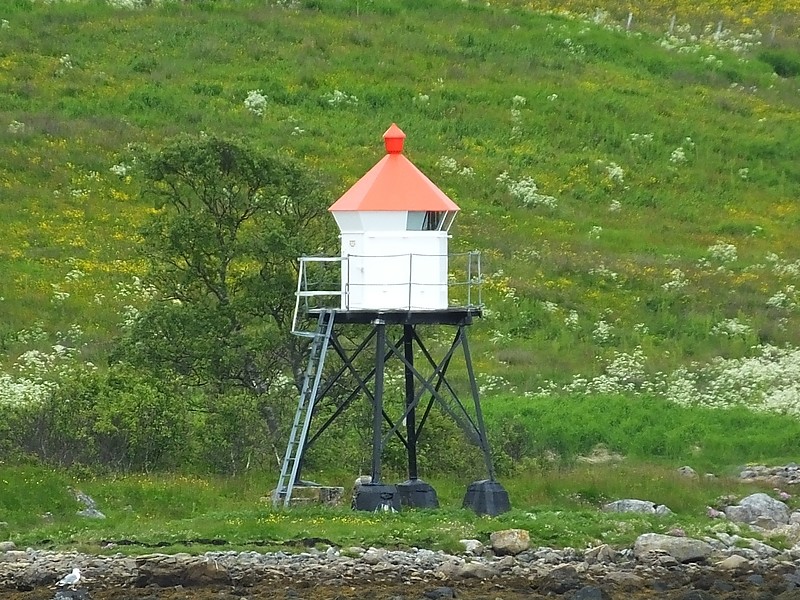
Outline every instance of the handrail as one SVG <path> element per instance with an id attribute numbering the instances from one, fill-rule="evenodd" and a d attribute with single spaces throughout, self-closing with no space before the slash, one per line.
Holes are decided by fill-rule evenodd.
<path id="1" fill-rule="evenodd" d="M 353 254 L 346 256 L 304 256 L 299 258 L 298 280 L 296 290 L 295 309 L 292 322 L 292 333 L 303 336 L 308 333 L 298 329 L 302 311 L 307 314 L 311 307 L 308 299 L 329 297 L 338 299 L 336 306 L 313 306 L 314 309 L 350 310 L 351 289 L 373 285 L 366 282 L 353 282 L 350 276 L 351 262 L 355 259 L 377 259 L 408 258 L 408 281 L 394 281 L 377 283 L 382 287 L 397 287 L 408 286 L 408 300 L 406 308 L 411 311 L 414 307 L 412 301 L 412 288 L 447 286 L 448 289 L 466 289 L 466 307 L 479 308 L 483 306 L 482 297 L 482 281 L 481 260 L 479 251 L 458 252 L 445 255 L 414 253 L 405 253 L 386 255 L 359 255 Z M 434 282 L 421 282 L 413 280 L 413 265 L 414 257 L 434 258 L 448 257 L 448 267 L 452 266 L 454 259 L 466 257 L 466 264 L 462 264 L 465 279 L 454 280 L 449 275 L 446 283 Z M 309 282 L 308 266 L 315 263 L 340 263 L 337 285 L 337 289 L 318 289 L 320 282 L 316 286 Z M 341 286 L 342 269 L 347 269 L 344 290 Z M 477 295 L 477 302 L 474 294 L 473 289 Z"/>

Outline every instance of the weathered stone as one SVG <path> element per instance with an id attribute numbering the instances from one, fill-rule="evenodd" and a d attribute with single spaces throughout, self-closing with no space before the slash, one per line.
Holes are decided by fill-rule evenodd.
<path id="1" fill-rule="evenodd" d="M 603 510 L 607 512 L 626 512 L 650 514 L 655 514 L 656 504 L 652 502 L 636 499 L 623 499 L 608 503 L 603 506 Z"/>
<path id="2" fill-rule="evenodd" d="M 4 541 L 0 542 L 0 552 L 5 552 L 12 551 L 16 549 L 16 544 L 12 541 Z"/>
<path id="3" fill-rule="evenodd" d="M 698 474 L 692 467 L 688 466 L 683 466 L 677 469 L 678 474 L 685 477 L 692 478 L 698 478 Z"/>
<path id="4" fill-rule="evenodd" d="M 344 494 L 344 488 L 318 485 L 307 485 L 307 486 L 295 485 L 292 490 L 291 505 L 295 506 L 317 504 L 329 506 L 337 506 L 341 504 Z M 270 494 L 274 494 L 274 490 Z"/>
<path id="5" fill-rule="evenodd" d="M 725 570 L 739 570 L 748 568 L 750 565 L 750 561 L 743 557 L 738 555 L 732 555 L 715 564 L 718 567 Z"/>
<path id="6" fill-rule="evenodd" d="M 468 562 L 462 564 L 455 572 L 455 577 L 458 579 L 477 579 L 481 580 L 493 578 L 499 574 L 497 570 L 491 566 L 480 562 Z"/>
<path id="7" fill-rule="evenodd" d="M 474 539 L 463 539 L 459 541 L 462 545 L 466 553 L 478 556 L 482 554 L 485 549 L 483 543 L 478 540 Z"/>
<path id="8" fill-rule="evenodd" d="M 639 536 L 634 545 L 634 555 L 638 558 L 642 558 L 651 553 L 663 553 L 672 557 L 677 561 L 681 563 L 706 559 L 713 551 L 712 546 L 701 540 L 685 537 L 675 537 L 652 533 L 647 533 Z"/>
<path id="9" fill-rule="evenodd" d="M 490 541 L 492 549 L 497 555 L 516 555 L 530 548 L 530 536 L 528 531 L 521 529 L 510 529 L 493 532 L 490 536 Z"/>
<path id="10" fill-rule="evenodd" d="M 786 504 L 780 501 L 775 499 L 764 493 L 755 493 L 741 500 L 737 506 L 730 506 L 725 509 L 726 514 L 730 520 L 754 524 L 759 517 L 764 517 L 769 518 L 780 524 L 786 524 L 789 522 L 790 512 Z"/>
<path id="11" fill-rule="evenodd" d="M 579 589 L 582 585 L 575 568 L 569 565 L 562 565 L 551 570 L 541 581 L 539 587 L 540 592 L 547 594 L 564 594 L 571 590 Z"/>
<path id="12" fill-rule="evenodd" d="M 603 510 L 607 512 L 641 513 L 644 514 L 656 514 L 663 516 L 674 514 L 669 508 L 664 505 L 658 505 L 653 502 L 635 499 L 623 499 L 608 503 L 603 506 Z"/>
<path id="13" fill-rule="evenodd" d="M 589 585 L 578 589 L 572 597 L 572 600 L 609 600 L 610 596 L 606 591 L 599 587 Z"/>
<path id="14" fill-rule="evenodd" d="M 454 589 L 450 587 L 438 587 L 431 590 L 425 591 L 423 594 L 424 597 L 432 600 L 436 600 L 451 599 L 456 597 L 456 593 Z"/>
<path id="15" fill-rule="evenodd" d="M 230 577 L 226 568 L 214 560 L 204 559 L 187 565 L 185 575 L 185 585 L 198 585 L 214 583 L 226 583 L 230 582 Z"/>
<path id="16" fill-rule="evenodd" d="M 584 559 L 588 564 L 613 562 L 617 559 L 618 555 L 617 551 L 607 544 L 602 544 L 602 545 L 592 548 L 587 549 L 584 553 Z"/>

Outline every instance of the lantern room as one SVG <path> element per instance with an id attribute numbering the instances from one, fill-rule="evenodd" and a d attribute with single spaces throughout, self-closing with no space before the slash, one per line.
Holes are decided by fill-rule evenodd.
<path id="1" fill-rule="evenodd" d="M 395 123 L 383 134 L 387 154 L 329 208 L 340 230 L 342 267 L 341 272 L 341 309 L 346 310 L 437 310 L 448 308 L 448 232 L 460 208 L 403 155 L 405 134 Z"/>

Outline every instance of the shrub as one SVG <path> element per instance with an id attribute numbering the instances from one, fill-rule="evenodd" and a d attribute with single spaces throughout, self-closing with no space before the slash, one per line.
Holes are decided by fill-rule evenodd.
<path id="1" fill-rule="evenodd" d="M 800 56 L 795 52 L 787 50 L 771 49 L 763 51 L 759 54 L 758 58 L 771 66 L 776 74 L 785 78 L 794 77 L 800 75 Z"/>
<path id="2" fill-rule="evenodd" d="M 7 450 L 32 454 L 47 464 L 62 466 L 83 465 L 94 467 L 141 471 L 169 468 L 183 463 L 187 437 L 187 407 L 181 396 L 170 393 L 163 385 L 122 367 L 116 367 L 106 372 L 84 370 L 71 373 L 42 403 L 3 407 L 4 422 L 11 423 L 15 432 Z"/>

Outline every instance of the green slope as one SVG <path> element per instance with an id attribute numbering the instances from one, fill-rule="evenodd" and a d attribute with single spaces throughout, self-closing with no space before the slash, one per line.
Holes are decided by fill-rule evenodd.
<path id="1" fill-rule="evenodd" d="M 406 131 L 406 154 L 463 208 L 451 240 L 454 250 L 481 249 L 488 278 L 483 295 L 490 313 L 475 330 L 483 391 L 534 391 L 548 379 L 566 383 L 575 375 L 598 376 L 620 352 L 645 355 L 643 371 L 629 374 L 636 384 L 691 362 L 747 356 L 755 345 L 800 344 L 800 248 L 796 242 L 800 213 L 800 107 L 797 40 L 786 14 L 740 11 L 720 37 L 702 29 L 717 13 L 677 11 L 673 37 L 667 37 L 668 18 L 657 1 L 638 11 L 630 31 L 624 30 L 626 11 L 612 5 L 603 17 L 537 12 L 536 7 L 433 0 L 426 2 L 317 0 L 304 3 L 220 0 L 126 9 L 99 2 L 45 3 L 17 0 L 2 8 L 0 39 L 0 346 L 7 369 L 25 349 L 61 343 L 79 348 L 83 359 L 101 362 L 134 292 L 130 284 L 141 268 L 135 259 L 136 229 L 151 209 L 126 171 L 126 149 L 131 142 L 156 145 L 174 133 L 202 131 L 245 136 L 274 151 L 299 157 L 328 174 L 337 195 L 383 156 L 381 134 L 394 121 Z M 248 110 L 244 101 L 255 89 L 268 100 L 262 117 Z M 770 22 L 789 24 L 770 37 Z M 754 24 L 763 28 L 761 39 L 748 33 Z"/>

